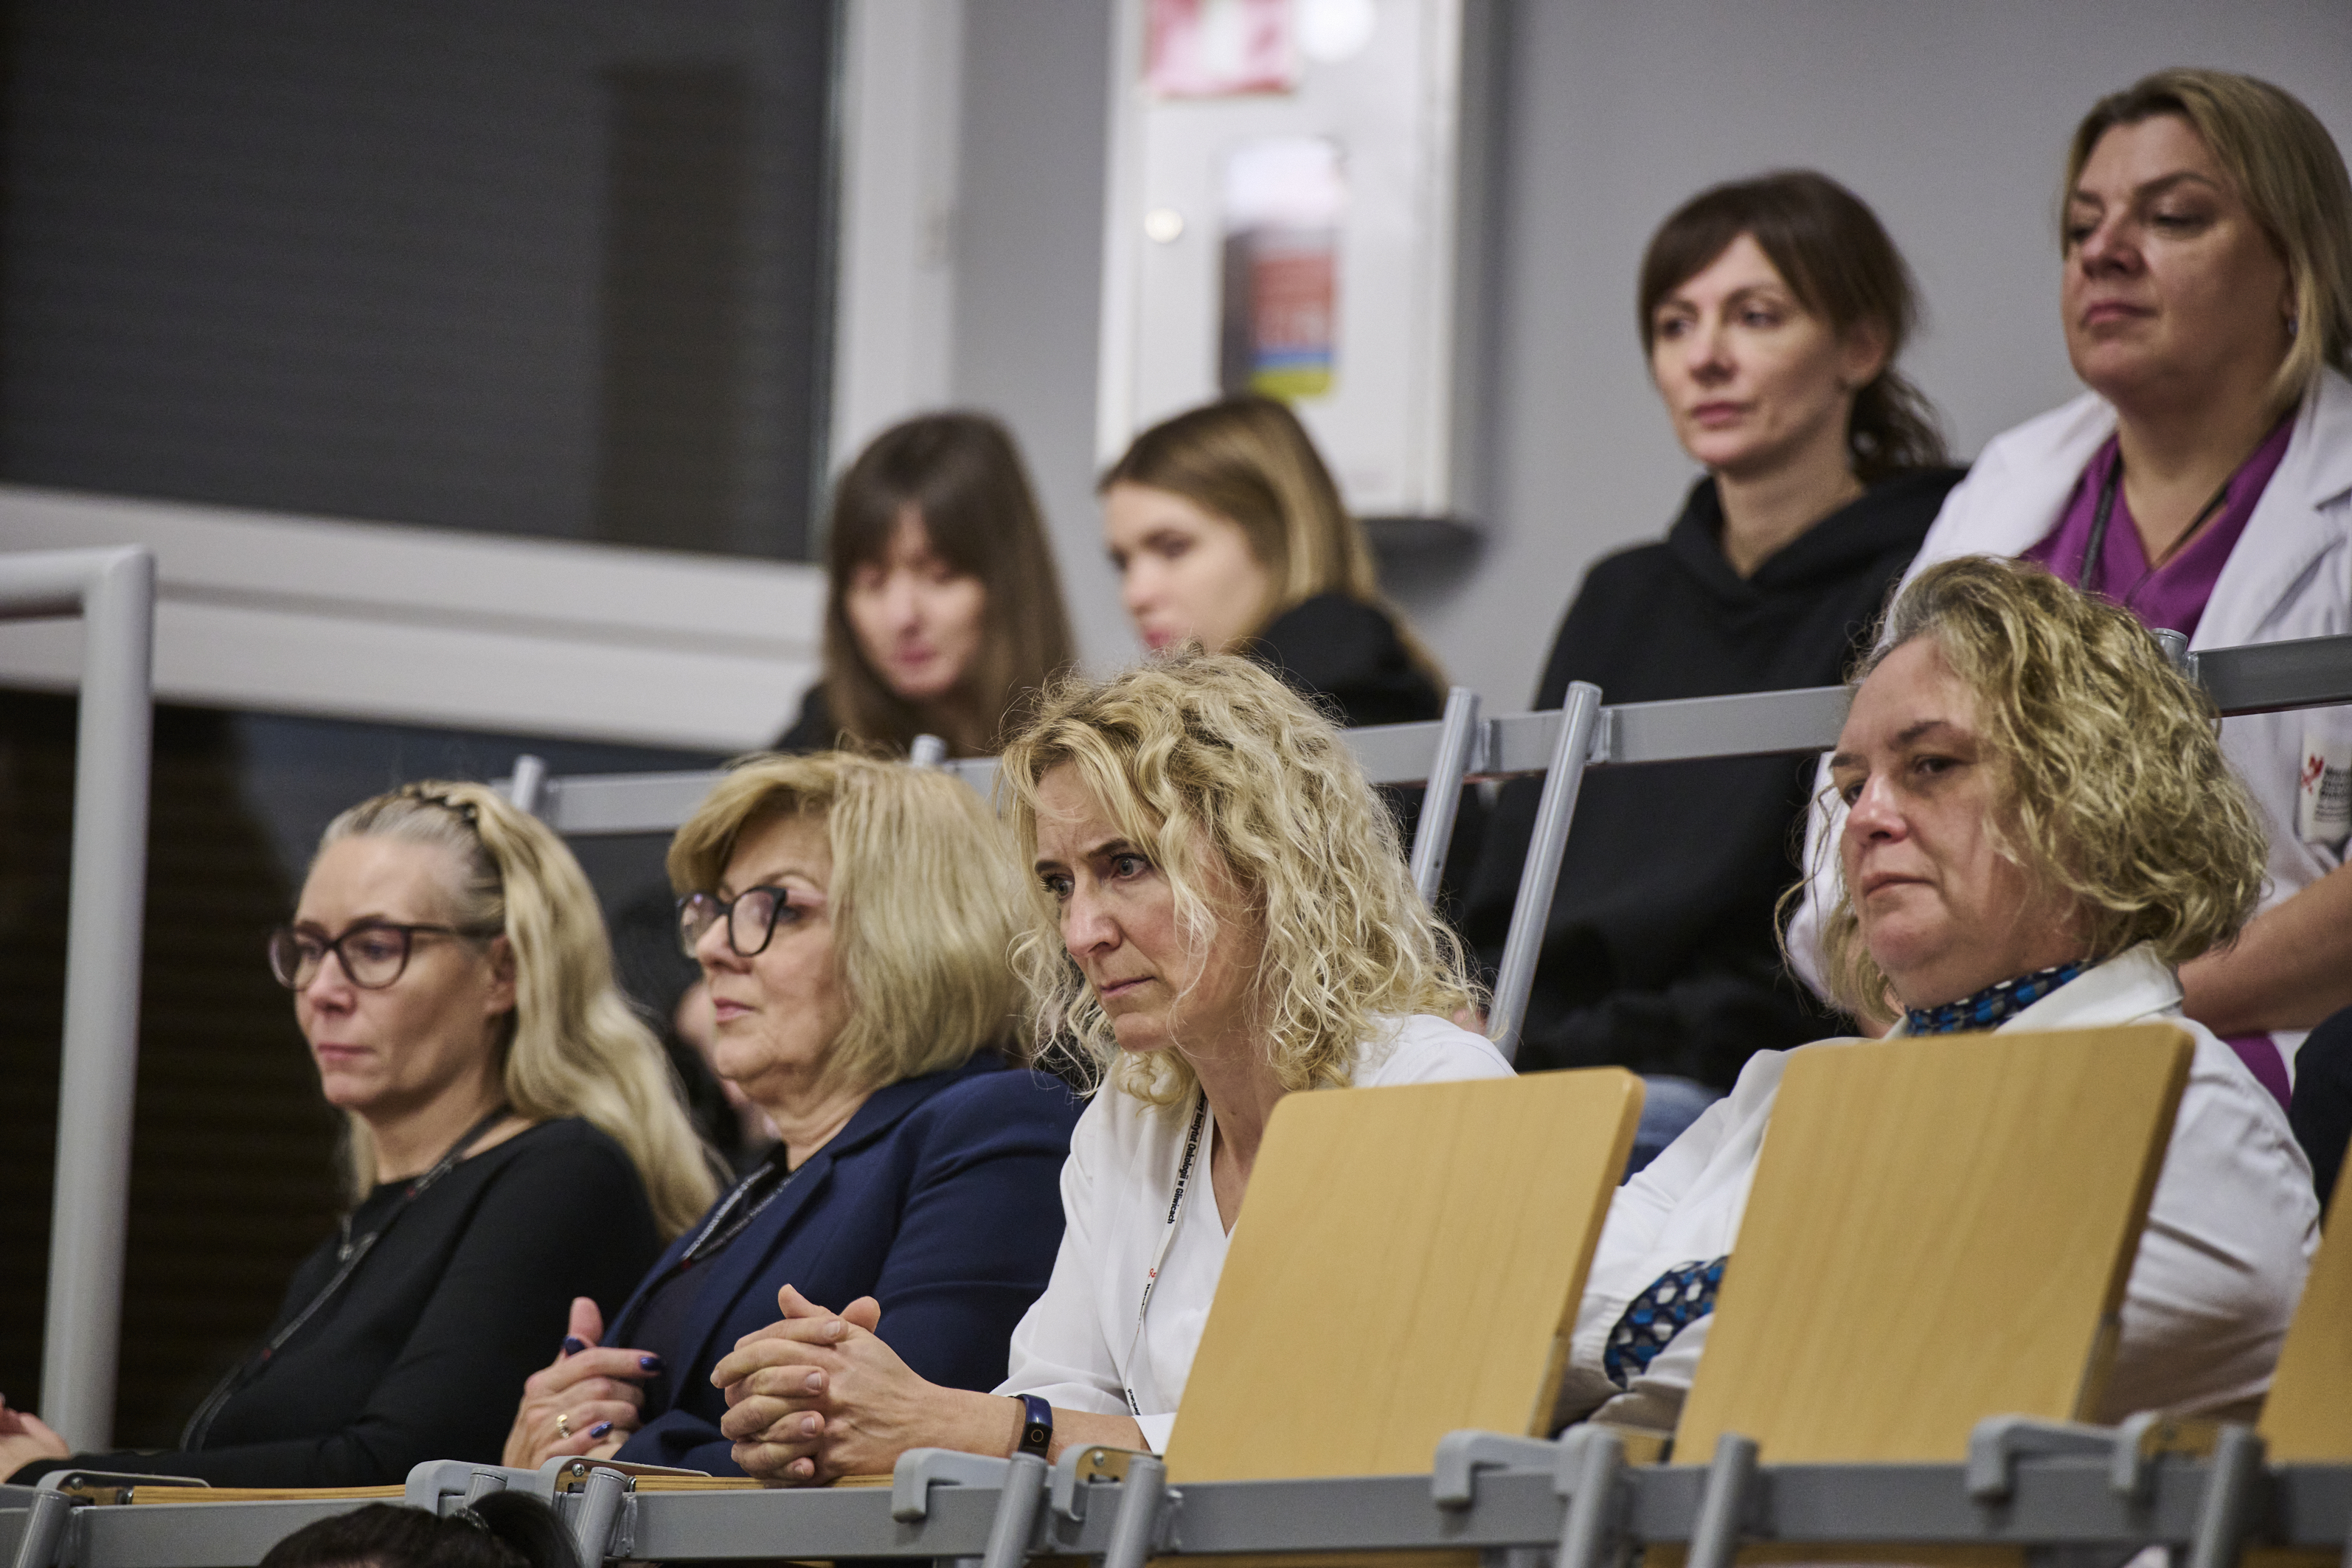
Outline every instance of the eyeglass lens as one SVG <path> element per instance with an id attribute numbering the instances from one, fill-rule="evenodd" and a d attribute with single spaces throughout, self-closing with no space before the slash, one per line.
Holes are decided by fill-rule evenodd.
<path id="1" fill-rule="evenodd" d="M 693 893 L 679 901 L 680 945 L 688 956 L 693 956 L 702 937 L 723 918 L 727 921 L 729 944 L 737 954 L 748 957 L 762 952 L 771 941 L 784 898 L 780 889 L 763 887 L 750 889 L 732 900 L 723 900 L 709 893 Z"/>
<path id="2" fill-rule="evenodd" d="M 273 973 L 281 984 L 294 990 L 303 990 L 314 981 L 328 954 L 333 952 L 352 984 L 364 989 L 380 989 L 393 984 L 404 971 L 411 951 L 412 932 L 398 926 L 362 924 L 330 941 L 313 932 L 282 927 L 271 936 L 268 953 Z"/>

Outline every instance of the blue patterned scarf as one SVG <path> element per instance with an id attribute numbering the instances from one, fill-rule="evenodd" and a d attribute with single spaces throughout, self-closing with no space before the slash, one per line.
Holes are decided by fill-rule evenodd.
<path id="1" fill-rule="evenodd" d="M 1906 1009 L 1906 1028 L 1907 1035 L 1920 1036 L 1992 1028 L 2081 975 L 2088 965 L 2078 962 L 2042 970 L 1991 985 L 1969 996 L 1934 1007 Z"/>

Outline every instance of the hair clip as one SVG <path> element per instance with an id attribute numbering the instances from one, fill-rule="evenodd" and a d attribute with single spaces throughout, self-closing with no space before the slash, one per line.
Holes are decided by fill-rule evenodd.
<path id="1" fill-rule="evenodd" d="M 403 786 L 402 794 L 421 803 L 438 806 L 460 817 L 469 828 L 478 830 L 479 825 L 478 808 L 473 803 L 456 799 L 445 795 L 425 793 L 420 785 Z"/>
<path id="2" fill-rule="evenodd" d="M 465 1524 L 488 1535 L 495 1534 L 488 1521 L 475 1510 L 467 1504 L 461 1503 L 449 1510 L 444 1518 Z"/>

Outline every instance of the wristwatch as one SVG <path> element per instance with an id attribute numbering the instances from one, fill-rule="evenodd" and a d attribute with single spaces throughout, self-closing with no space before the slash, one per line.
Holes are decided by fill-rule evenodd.
<path id="1" fill-rule="evenodd" d="M 1046 1399 L 1039 1395 L 1024 1394 L 1015 1396 L 1024 1407 L 1024 1414 L 1016 1454 L 1034 1454 L 1041 1458 L 1048 1458 L 1054 1430 L 1053 1408 Z"/>

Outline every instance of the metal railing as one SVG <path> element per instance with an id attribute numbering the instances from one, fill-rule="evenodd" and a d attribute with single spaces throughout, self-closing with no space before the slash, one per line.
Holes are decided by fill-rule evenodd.
<path id="1" fill-rule="evenodd" d="M 1607 706 L 1597 688 L 1579 682 L 1562 709 L 1480 720 L 1475 693 L 1456 687 L 1438 721 L 1353 729 L 1344 733 L 1372 784 L 1429 786 L 1411 864 L 1423 899 L 1434 898 L 1463 783 L 1545 773 L 1546 783 L 1494 988 L 1487 1033 L 1506 1057 L 1514 1058 L 1583 769 L 1764 754 L 1814 752 L 1833 749 L 1852 697 L 1843 686 Z M 2167 649 L 2227 716 L 2352 703 L 2352 637 L 2335 637 L 2189 653 L 2168 633 Z M 518 758 L 516 781 L 533 784 L 534 810 L 569 837 L 671 831 L 694 810 L 719 775 L 712 772 L 547 777 L 537 758 Z M 994 791 L 997 767 L 991 759 L 947 761 L 940 742 L 924 736 L 914 761 L 954 773 L 985 794 Z"/>
<path id="2" fill-rule="evenodd" d="M 1729 1568 L 1740 1545 L 1776 1542 L 1830 1549 L 1945 1547 L 2097 1549 L 2114 1562 L 2148 1546 L 2168 1547 L 2186 1568 L 2232 1568 L 2250 1546 L 2343 1554 L 2352 1532 L 2352 1463 L 2265 1465 L 2262 1439 L 2246 1426 L 2220 1427 L 2204 1456 L 2168 1452 L 2149 1439 L 2162 1418 L 2138 1417 L 2112 1429 L 1999 1416 L 1978 1424 L 1961 1463 L 1759 1464 L 1753 1441 L 1727 1434 L 1710 1462 L 1631 1466 L 1616 1432 L 1587 1425 L 1552 1440 L 1465 1430 L 1441 1439 L 1427 1474 L 1170 1484 L 1156 1455 L 1072 1447 L 1057 1463 L 919 1448 L 901 1457 L 888 1488 L 668 1490 L 641 1485 L 640 1467 L 560 1458 L 535 1471 L 460 1461 L 426 1461 L 409 1473 L 403 1500 L 442 1515 L 497 1490 L 521 1490 L 550 1504 L 587 1568 L 610 1561 L 963 1560 L 984 1568 L 1022 1568 L 1033 1558 L 1092 1559 L 1106 1568 L 1141 1568 L 1158 1557 L 1451 1551 L 1549 1556 L 1554 1568 L 1612 1568 L 1651 1545 L 1686 1549 L 1689 1568 Z M 289 1532 L 369 1500 L 325 1494 L 274 1500 L 133 1500 L 135 1479 L 64 1472 L 33 1489 L 0 1487 L 0 1549 L 16 1568 L 193 1568 L 254 1562 Z"/>
<path id="3" fill-rule="evenodd" d="M 60 1081 L 40 1407 L 47 1419 L 79 1448 L 104 1447 L 110 1440 L 117 1372 L 136 1067 L 152 723 L 152 686 L 155 563 L 149 550 L 121 548 L 0 554 L 0 620 L 81 616 L 85 630 L 77 733 Z"/>

